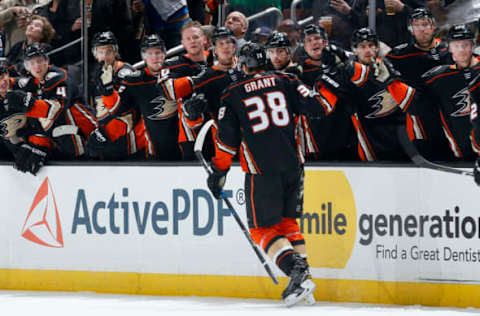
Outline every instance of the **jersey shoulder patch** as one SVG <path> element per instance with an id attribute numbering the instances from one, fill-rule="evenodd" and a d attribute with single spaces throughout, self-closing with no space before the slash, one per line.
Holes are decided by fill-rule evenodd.
<path id="1" fill-rule="evenodd" d="M 123 79 L 130 76 L 139 76 L 140 74 L 140 72 L 130 67 L 126 67 L 125 64 L 118 72 L 117 74 L 118 78 Z"/>

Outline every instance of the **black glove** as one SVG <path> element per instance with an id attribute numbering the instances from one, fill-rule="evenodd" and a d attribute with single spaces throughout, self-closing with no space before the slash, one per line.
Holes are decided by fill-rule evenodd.
<path id="1" fill-rule="evenodd" d="M 13 91 L 8 91 L 6 96 L 8 104 L 9 109 L 14 111 L 17 110 L 21 112 L 26 112 L 32 108 L 37 98 L 33 96 L 34 95 L 30 92 L 26 92 L 21 90 L 11 90 Z"/>
<path id="2" fill-rule="evenodd" d="M 96 74 L 96 83 L 97 87 L 102 95 L 107 96 L 109 96 L 113 94 L 114 88 L 114 70 L 112 65 L 107 65 L 106 66 L 104 62 L 102 62 L 99 67 Z"/>
<path id="3" fill-rule="evenodd" d="M 106 149 L 112 142 L 110 138 L 106 132 L 103 127 L 98 127 L 88 136 L 87 141 L 87 150 L 88 152 L 91 157 L 99 157 Z"/>
<path id="4" fill-rule="evenodd" d="M 335 45 L 331 44 L 323 48 L 322 53 L 321 60 L 323 65 L 325 65 L 329 67 L 336 66 L 341 64 L 348 60 L 348 57 L 345 51 L 341 48 Z"/>
<path id="5" fill-rule="evenodd" d="M 380 62 L 376 62 L 371 66 L 372 68 L 374 77 L 376 81 L 381 83 L 387 86 L 400 77 L 402 75 L 397 70 L 396 71 L 391 63 L 391 62 L 386 59 L 382 59 Z"/>
<path id="6" fill-rule="evenodd" d="M 213 173 L 209 174 L 207 181 L 207 184 L 211 192 L 216 199 L 220 199 L 221 197 L 221 192 L 225 184 L 226 178 L 227 172 L 228 174 L 229 169 L 222 171 L 223 170 L 218 170 L 214 163 L 211 163 L 211 167 L 213 171 Z"/>
<path id="7" fill-rule="evenodd" d="M 44 162 L 47 156 L 47 152 L 43 148 L 29 144 L 24 143 L 20 145 L 15 154 L 14 168 L 22 172 L 29 172 L 34 175 L 35 175 L 44 164 Z"/>
<path id="8" fill-rule="evenodd" d="M 476 184 L 480 186 L 480 158 L 477 158 L 477 159 L 474 166 L 473 170 L 474 180 Z"/>
<path id="9" fill-rule="evenodd" d="M 195 95 L 194 95 L 189 99 L 182 103 L 182 110 L 184 114 L 189 120 L 194 121 L 198 119 L 207 108 L 208 104 L 204 94 L 202 92 L 201 94 Z"/>

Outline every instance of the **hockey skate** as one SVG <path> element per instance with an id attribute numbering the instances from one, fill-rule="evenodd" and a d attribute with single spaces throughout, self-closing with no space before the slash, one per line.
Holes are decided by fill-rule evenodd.
<path id="1" fill-rule="evenodd" d="M 316 286 L 313 282 L 310 275 L 308 268 L 308 264 L 300 258 L 296 261 L 291 273 L 289 282 L 286 288 L 282 294 L 282 298 L 288 308 L 294 305 L 303 300 L 308 303 L 313 301 L 312 306 L 315 302 L 313 295 Z"/>

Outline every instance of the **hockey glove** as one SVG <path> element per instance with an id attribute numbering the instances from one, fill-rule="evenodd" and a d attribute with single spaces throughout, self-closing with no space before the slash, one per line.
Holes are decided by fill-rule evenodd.
<path id="1" fill-rule="evenodd" d="M 9 109 L 14 111 L 27 112 L 33 107 L 33 105 L 37 99 L 31 92 L 27 92 L 20 90 L 11 90 L 13 91 L 8 91 L 6 96 L 8 104 Z"/>
<path id="2" fill-rule="evenodd" d="M 229 169 L 223 171 L 218 169 L 217 168 L 214 163 L 211 163 L 211 167 L 213 171 L 213 173 L 209 174 L 207 181 L 207 184 L 211 192 L 216 199 L 220 199 L 221 197 L 221 193 L 225 184 L 226 180 L 226 176 L 229 170 Z"/>
<path id="3" fill-rule="evenodd" d="M 112 142 L 106 131 L 101 127 L 97 127 L 96 129 L 92 131 L 87 140 L 87 150 L 91 158 L 92 157 L 99 157 L 106 149 Z"/>
<path id="4" fill-rule="evenodd" d="M 376 62 L 372 65 L 373 69 L 373 73 L 375 80 L 387 86 L 400 77 L 401 75 L 397 70 L 396 71 L 391 63 L 391 62 L 383 58 L 380 62 Z"/>
<path id="5" fill-rule="evenodd" d="M 327 46 L 322 50 L 322 54 L 321 59 L 323 64 L 330 67 L 335 66 L 337 66 L 343 63 L 348 60 L 348 57 L 345 51 L 341 48 L 335 45 L 332 44 Z"/>
<path id="6" fill-rule="evenodd" d="M 24 143 L 18 148 L 15 154 L 14 168 L 22 172 L 28 172 L 35 175 L 44 164 L 45 158 L 46 160 L 47 152 L 43 148 L 29 144 Z"/>
<path id="7" fill-rule="evenodd" d="M 109 96 L 113 94 L 114 88 L 114 73 L 113 66 L 111 65 L 106 65 L 103 63 L 99 69 L 97 73 L 97 86 L 102 95 L 107 96 Z"/>
<path id="8" fill-rule="evenodd" d="M 202 114 L 207 108 L 208 104 L 203 93 L 197 95 L 193 95 L 190 99 L 186 100 L 182 105 L 182 110 L 185 116 L 191 121 L 196 121 Z"/>
<path id="9" fill-rule="evenodd" d="M 477 158 L 477 159 L 474 166 L 473 170 L 474 178 L 475 183 L 479 186 L 480 186 L 480 158 Z"/>

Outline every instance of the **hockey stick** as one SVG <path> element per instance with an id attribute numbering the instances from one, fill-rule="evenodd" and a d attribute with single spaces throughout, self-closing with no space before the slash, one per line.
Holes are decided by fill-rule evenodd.
<path id="1" fill-rule="evenodd" d="M 278 285 L 278 281 L 276 278 L 267 262 L 262 254 L 252 239 L 244 224 L 233 207 L 228 198 L 222 194 L 222 198 L 229 208 L 235 220 L 244 234 L 264 268 L 274 283 Z M 194 150 L 195 154 L 208 174 L 212 174 L 213 171 L 204 158 L 202 153 L 202 149 L 204 141 L 210 127 L 214 124 L 214 120 L 212 118 L 202 127 L 197 136 L 194 146 Z"/>
<path id="2" fill-rule="evenodd" d="M 437 164 L 429 161 L 424 158 L 418 151 L 415 146 L 409 138 L 405 127 L 398 127 L 397 132 L 398 137 L 403 148 L 406 153 L 415 164 L 420 167 L 425 168 L 456 174 L 469 176 L 473 176 L 473 172 L 465 171 L 455 168 Z"/>

